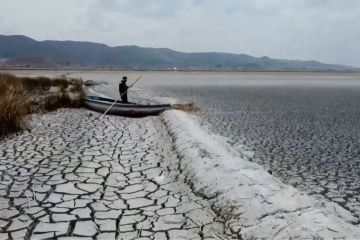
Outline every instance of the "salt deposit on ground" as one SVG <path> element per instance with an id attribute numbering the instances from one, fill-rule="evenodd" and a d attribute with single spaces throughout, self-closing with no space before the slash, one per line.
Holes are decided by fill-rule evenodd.
<path id="1" fill-rule="evenodd" d="M 270 174 L 261 166 L 255 163 L 247 161 L 245 157 L 229 152 L 223 143 L 219 143 L 216 138 L 203 130 L 199 126 L 189 115 L 179 111 L 172 110 L 164 113 L 164 119 L 173 139 L 177 153 L 181 160 L 181 167 L 185 174 L 188 175 L 194 189 L 208 197 L 214 199 L 220 207 L 225 208 L 230 203 L 236 206 L 232 213 L 236 215 L 231 219 L 230 227 L 235 231 L 240 230 L 241 236 L 246 239 L 253 238 L 295 239 L 316 238 L 333 239 L 337 238 L 360 239 L 360 227 L 354 224 L 357 220 L 351 213 L 337 205 L 328 201 L 324 201 L 307 195 L 290 186 L 283 183 Z"/>

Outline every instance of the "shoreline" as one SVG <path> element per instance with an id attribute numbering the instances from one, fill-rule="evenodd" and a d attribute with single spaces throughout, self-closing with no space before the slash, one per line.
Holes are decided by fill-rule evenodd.
<path id="1" fill-rule="evenodd" d="M 154 70 L 148 69 L 150 70 L 132 69 L 101 69 L 91 68 L 87 69 L 77 68 L 68 68 L 70 69 L 64 68 L 0 68 L 0 72 L 5 71 L 3 72 L 12 71 L 44 71 L 67 72 L 76 72 L 74 73 L 83 72 L 162 72 L 177 73 L 175 72 L 185 73 L 189 72 L 190 73 L 237 73 L 268 73 L 273 74 L 280 73 L 278 74 L 285 73 L 283 74 L 290 73 L 296 74 L 297 73 L 302 74 L 306 73 L 313 74 L 356 74 L 360 74 L 360 71 L 313 71 L 309 70 L 299 71 L 283 70 L 285 71 L 253 70 L 216 70 L 218 69 L 210 70 L 212 69 L 206 70 L 172 70 L 168 69 L 160 70 Z"/>

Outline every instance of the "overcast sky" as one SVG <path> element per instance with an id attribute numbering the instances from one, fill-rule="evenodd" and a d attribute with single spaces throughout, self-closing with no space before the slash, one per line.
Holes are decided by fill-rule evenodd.
<path id="1" fill-rule="evenodd" d="M 136 45 L 148 47 L 165 47 L 187 52 L 202 51 L 214 51 L 238 53 L 244 53 L 259 57 L 266 56 L 275 58 L 298 59 L 308 60 L 313 59 L 329 63 L 336 63 L 347 64 L 360 67 L 360 0 L 0 0 L 0 34 L 21 34 L 40 40 L 50 39 L 55 40 L 81 40 L 105 43 L 111 46 L 122 45 Z"/>

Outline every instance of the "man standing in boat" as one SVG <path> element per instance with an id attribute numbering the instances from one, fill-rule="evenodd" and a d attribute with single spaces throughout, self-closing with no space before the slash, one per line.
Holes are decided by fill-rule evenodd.
<path id="1" fill-rule="evenodd" d="M 129 87 L 128 87 L 126 83 L 127 82 L 127 78 L 125 75 L 122 79 L 121 83 L 119 85 L 119 91 L 122 101 L 122 102 L 127 103 L 128 103 L 127 92 Z"/>

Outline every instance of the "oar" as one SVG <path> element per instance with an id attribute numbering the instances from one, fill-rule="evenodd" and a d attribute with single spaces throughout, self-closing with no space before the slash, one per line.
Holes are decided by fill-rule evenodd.
<path id="1" fill-rule="evenodd" d="M 129 86 L 127 90 L 118 97 L 110 106 L 100 117 L 99 119 L 102 119 L 103 116 L 107 114 L 107 113 L 120 98 L 126 93 L 127 93 L 128 90 L 135 85 L 135 83 L 141 79 L 143 77 L 141 76 L 135 80 L 133 84 Z"/>

